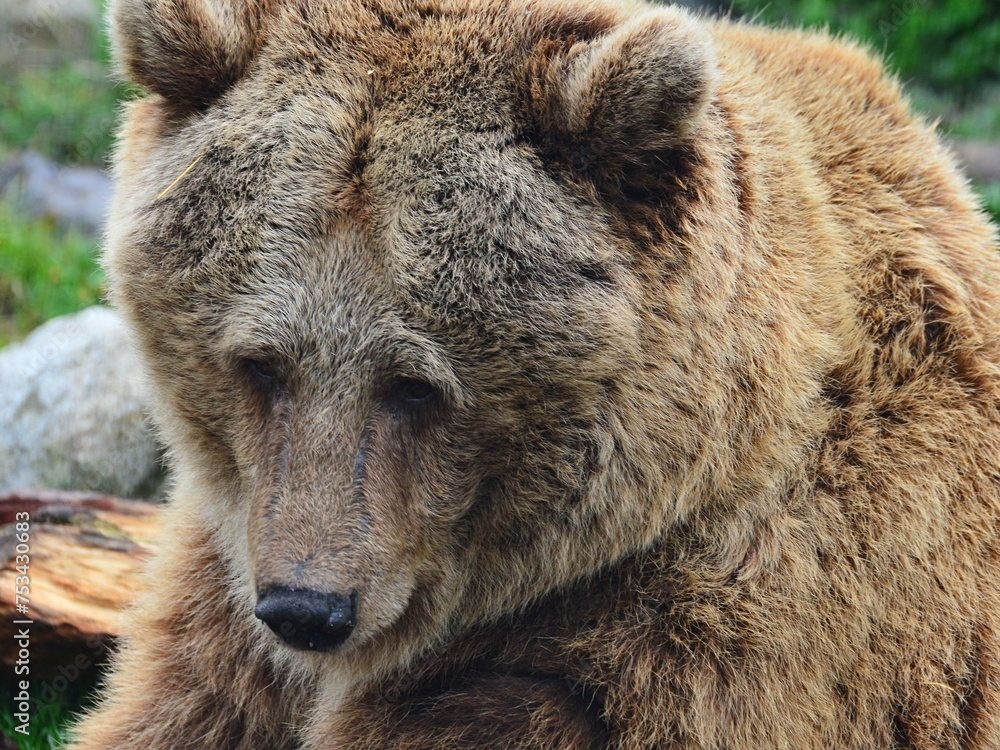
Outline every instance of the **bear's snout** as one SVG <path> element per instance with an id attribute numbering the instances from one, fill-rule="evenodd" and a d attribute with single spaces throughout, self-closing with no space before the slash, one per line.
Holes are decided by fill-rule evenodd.
<path id="1" fill-rule="evenodd" d="M 272 587 L 258 593 L 255 616 L 262 621 L 287 644 L 300 650 L 330 651 L 338 647 L 349 637 L 355 626 L 357 618 L 357 590 L 351 591 L 348 595 L 282 587 Z"/>

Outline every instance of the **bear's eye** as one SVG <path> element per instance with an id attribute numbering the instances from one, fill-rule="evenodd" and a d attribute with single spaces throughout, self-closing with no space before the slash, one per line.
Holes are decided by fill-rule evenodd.
<path id="1" fill-rule="evenodd" d="M 393 401 L 414 406 L 427 404 L 435 400 L 438 394 L 437 389 L 432 385 L 422 380 L 411 378 L 399 378 L 393 384 L 391 393 Z"/>
<path id="2" fill-rule="evenodd" d="M 588 281 L 596 283 L 605 284 L 610 282 L 611 277 L 607 268 L 599 264 L 582 264 L 575 269 L 577 274 Z"/>
<path id="3" fill-rule="evenodd" d="M 242 363 L 243 369 L 251 383 L 257 388 L 261 390 L 268 391 L 275 389 L 279 386 L 280 382 L 276 367 L 272 363 L 259 359 L 245 358 Z"/>

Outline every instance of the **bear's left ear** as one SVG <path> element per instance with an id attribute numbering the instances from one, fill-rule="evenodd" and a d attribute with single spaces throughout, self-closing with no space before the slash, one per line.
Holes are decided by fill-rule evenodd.
<path id="1" fill-rule="evenodd" d="M 110 27 L 119 71 L 126 80 L 141 85 L 160 95 L 180 113 L 203 110 L 239 79 L 248 67 L 261 43 L 261 34 L 266 21 L 273 13 L 278 0 L 111 0 L 109 11 Z"/>
<path id="2" fill-rule="evenodd" d="M 553 44 L 543 45 L 529 68 L 531 98 L 536 126 L 549 144 L 571 155 L 574 162 L 587 168 L 641 166 L 649 162 L 652 155 L 681 145 L 696 132 L 715 91 L 717 72 L 712 41 L 703 23 L 676 8 L 651 9 L 586 42 L 577 42 L 553 54 Z"/>

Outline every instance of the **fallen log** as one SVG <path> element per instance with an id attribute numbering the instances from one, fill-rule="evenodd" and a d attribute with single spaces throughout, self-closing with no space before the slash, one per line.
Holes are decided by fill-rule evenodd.
<path id="1" fill-rule="evenodd" d="M 32 491 L 0 491 L 0 662 L 6 675 L 22 675 L 15 668 L 27 661 L 31 675 L 73 672 L 100 661 L 120 629 L 120 613 L 136 594 L 138 572 L 149 553 L 157 528 L 158 508 L 153 504 L 96 494 L 44 490 Z"/>

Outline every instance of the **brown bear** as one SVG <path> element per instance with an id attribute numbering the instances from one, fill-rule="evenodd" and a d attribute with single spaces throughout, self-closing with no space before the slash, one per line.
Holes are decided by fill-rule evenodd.
<path id="1" fill-rule="evenodd" d="M 827 35 L 765 29 L 626 0 L 117 0 L 111 15 L 122 72 L 150 94 L 128 105 L 117 157 L 117 191 L 106 258 L 116 300 L 137 333 L 176 478 L 164 539 L 101 704 L 77 729 L 75 749 L 607 748 L 856 750 L 1000 747 L 1000 273 L 995 236 L 951 157 L 867 51 Z"/>

